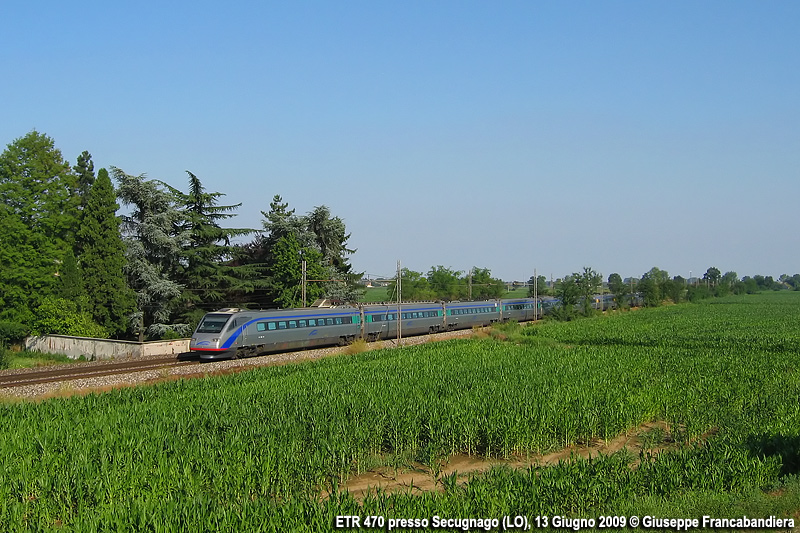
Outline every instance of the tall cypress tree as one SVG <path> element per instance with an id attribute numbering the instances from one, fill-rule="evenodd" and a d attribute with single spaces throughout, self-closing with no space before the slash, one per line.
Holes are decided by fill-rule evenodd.
<path id="1" fill-rule="evenodd" d="M 84 151 L 77 157 L 77 163 L 73 168 L 77 181 L 77 191 L 81 199 L 81 207 L 84 208 L 88 199 L 89 192 L 95 180 L 94 166 L 91 155 L 88 151 Z"/>
<path id="2" fill-rule="evenodd" d="M 86 293 L 83 279 L 74 254 L 72 250 L 68 249 L 60 269 L 59 276 L 60 284 L 57 293 L 59 297 L 76 302 L 78 306 L 82 306 L 86 304 Z"/>
<path id="3" fill-rule="evenodd" d="M 82 251 L 80 259 L 83 281 L 89 300 L 89 309 L 95 321 L 105 327 L 112 335 L 126 330 L 127 316 L 135 310 L 133 291 L 127 286 L 124 272 L 125 260 L 125 249 L 120 232 L 120 222 L 115 214 L 118 207 L 113 186 L 106 170 L 100 169 L 97 178 L 90 188 L 77 237 L 77 243 Z"/>

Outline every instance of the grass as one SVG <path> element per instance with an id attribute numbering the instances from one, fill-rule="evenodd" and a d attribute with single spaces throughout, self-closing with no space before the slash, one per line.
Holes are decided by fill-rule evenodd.
<path id="1" fill-rule="evenodd" d="M 389 287 L 369 287 L 364 290 L 364 295 L 361 301 L 363 303 L 372 303 L 389 301 L 393 297 L 388 294 Z"/>
<path id="2" fill-rule="evenodd" d="M 71 363 L 86 361 L 85 356 L 78 359 L 71 359 L 65 355 L 61 354 L 21 351 L 0 348 L 4 350 L 4 354 L 0 359 L 0 368 L 14 369 L 21 368 L 29 368 L 47 366 L 58 364 Z"/>
<path id="3" fill-rule="evenodd" d="M 669 516 L 709 514 L 720 516 L 791 516 L 800 506 L 800 293 L 773 293 L 533 326 L 505 323 L 487 337 L 356 353 L 312 363 L 266 368 L 215 378 L 167 383 L 75 398 L 0 405 L 0 473 L 0 522 L 9 529 L 121 530 L 332 530 L 334 516 L 372 514 L 390 517 L 541 515 L 597 516 L 601 513 Z M 423 494 L 372 494 L 361 503 L 339 489 L 350 475 L 375 467 L 383 456 L 392 467 L 419 460 L 436 473 L 448 455 L 463 454 L 500 458 L 553 451 L 594 439 L 609 439 L 654 420 L 678 429 L 674 451 L 637 457 L 624 453 L 521 470 L 498 468 L 463 483 L 447 482 L 443 491 Z M 655 430 L 646 436 L 648 446 L 657 447 L 664 436 Z"/>

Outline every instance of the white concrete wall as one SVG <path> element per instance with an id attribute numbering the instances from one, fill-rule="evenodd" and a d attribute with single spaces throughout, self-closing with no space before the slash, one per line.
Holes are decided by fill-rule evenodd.
<path id="1" fill-rule="evenodd" d="M 175 355 L 189 351 L 189 339 L 180 339 L 165 341 L 152 341 L 141 343 L 137 342 L 56 335 L 27 337 L 25 341 L 26 350 L 63 354 L 75 360 L 83 356 L 88 360 L 119 359 L 124 358 L 136 358 L 144 356 Z"/>

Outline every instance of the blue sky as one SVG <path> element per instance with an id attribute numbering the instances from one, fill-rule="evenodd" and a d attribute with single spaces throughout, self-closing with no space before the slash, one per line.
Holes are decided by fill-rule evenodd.
<path id="1" fill-rule="evenodd" d="M 185 188 L 187 168 L 211 191 L 225 192 L 227 203 L 242 203 L 234 225 L 257 228 L 275 193 L 302 214 L 323 203 L 348 224 L 355 268 L 373 275 L 391 275 L 399 258 L 407 268 L 424 272 L 436 264 L 460 270 L 484 266 L 503 279 L 527 279 L 534 271 L 557 278 L 589 266 L 602 273 L 640 276 L 654 266 L 685 277 L 713 266 L 742 275 L 800 273 L 800 240 L 797 227 L 800 180 L 800 3 L 794 1 L 727 1 L 323 2 L 39 2 L 6 2 L 1 8 L 0 53 L 4 74 L 0 90 L 0 143 L 4 145 L 34 129 L 51 136 L 69 161 L 88 149 L 98 167 L 111 165 Z"/>

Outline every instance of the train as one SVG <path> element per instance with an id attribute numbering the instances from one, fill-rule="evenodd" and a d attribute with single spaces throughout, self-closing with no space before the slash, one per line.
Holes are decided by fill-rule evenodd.
<path id="1" fill-rule="evenodd" d="M 521 322 L 533 320 L 549 313 L 559 302 L 554 298 L 518 298 L 478 301 L 365 304 L 357 306 L 298 308 L 293 309 L 253 310 L 227 308 L 206 314 L 195 329 L 190 342 L 190 351 L 199 353 L 201 360 L 234 359 L 239 357 L 335 345 L 347 345 L 360 338 L 370 342 L 398 337 L 398 326 L 402 336 L 423 335 L 489 325 L 510 320 Z M 594 297 L 593 307 L 608 309 L 614 307 L 613 297 L 609 294 Z"/>

